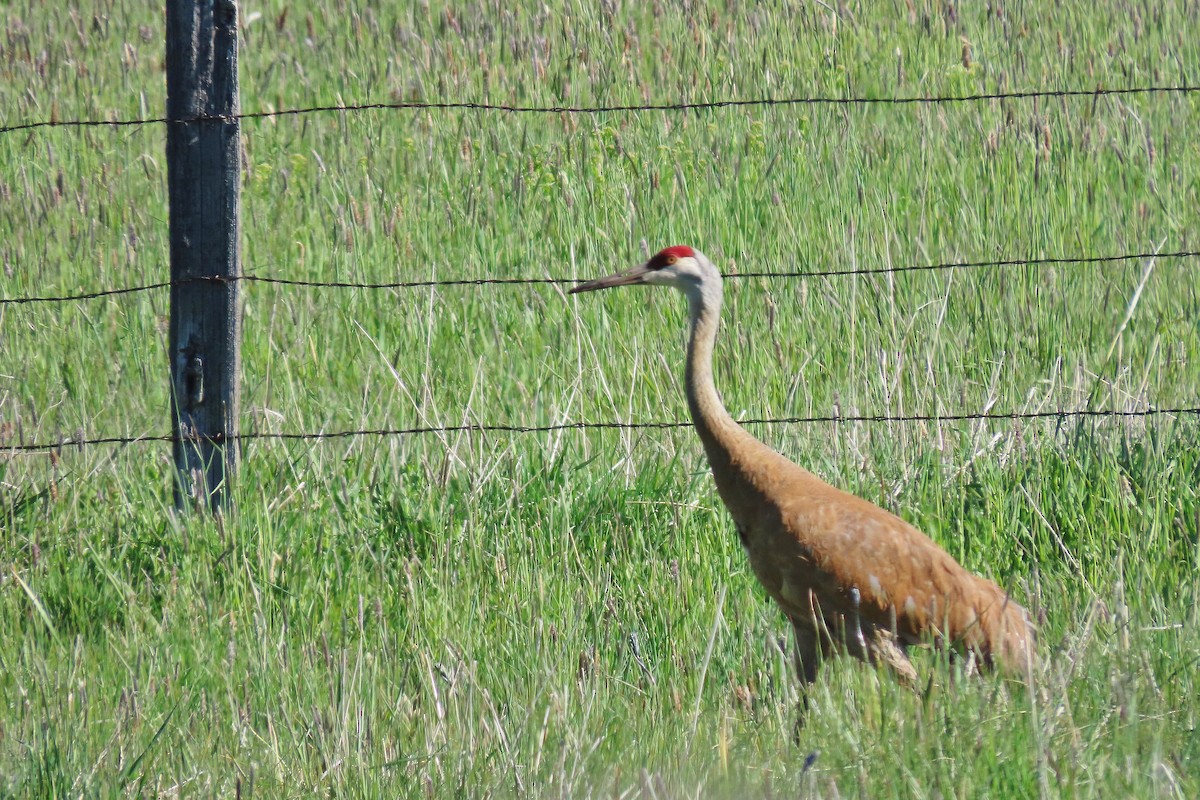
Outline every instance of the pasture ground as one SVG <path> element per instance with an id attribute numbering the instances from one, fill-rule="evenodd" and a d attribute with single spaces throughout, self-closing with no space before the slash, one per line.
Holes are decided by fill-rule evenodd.
<path id="1" fill-rule="evenodd" d="M 763 425 L 751 430 L 803 465 L 915 522 L 970 568 L 998 580 L 1041 617 L 1041 664 L 1034 688 L 956 678 L 954 665 L 919 655 L 930 689 L 917 696 L 854 662 L 827 665 L 797 745 L 791 735 L 797 698 L 783 619 L 754 582 L 689 429 L 426 435 L 247 443 L 233 513 L 218 521 L 170 512 L 170 449 L 157 442 L 0 457 L 0 796 L 484 797 L 1199 797 L 1200 426 L 1194 417 Z M 797 106 L 585 115 L 373 110 L 246 121 L 243 250 L 248 274 L 306 280 L 382 281 L 492 277 L 596 277 L 676 242 L 703 248 L 727 274 L 1195 249 L 1200 191 L 1200 99 L 1191 93 L 923 105 Z M 393 99 L 587 105 L 823 95 L 873 97 L 1198 83 L 1200 51 L 1195 4 L 1111 1 L 1046 4 L 844 3 L 598 3 L 334 4 L 243 2 L 242 101 L 246 111 Z M 730 281 L 716 376 L 732 413 L 743 418 L 1196 406 L 1200 390 L 1200 301 L 1194 258 Z M 245 283 L 244 432 L 306 432 L 459 424 L 682 419 L 683 306 L 678 296 L 640 288 L 569 299 L 558 285 L 375 290 L 318 289 Z M 167 214 L 163 126 L 54 129 L 0 135 L 0 296 L 66 294 L 166 280 Z M 168 431 L 164 290 L 75 302 L 0 306 L 0 444 Z M 162 3 L 15 1 L 0 10 L 0 126 L 32 120 L 156 116 L 164 111 Z"/>

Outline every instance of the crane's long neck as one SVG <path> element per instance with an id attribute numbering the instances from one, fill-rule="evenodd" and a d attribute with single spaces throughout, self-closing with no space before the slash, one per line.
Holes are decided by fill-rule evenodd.
<path id="1" fill-rule="evenodd" d="M 722 288 L 719 278 L 687 292 L 690 316 L 690 334 L 686 364 L 685 380 L 688 405 L 695 426 L 702 440 L 711 465 L 716 473 L 728 466 L 732 450 L 743 440 L 751 438 L 733 419 L 724 406 L 714 384 L 712 365 L 714 345 L 718 328 L 722 301 Z"/>
<path id="2" fill-rule="evenodd" d="M 712 367 L 713 353 L 722 299 L 721 283 L 718 276 L 715 282 L 707 282 L 698 290 L 687 292 L 691 322 L 685 376 L 687 399 L 694 425 L 702 441 L 719 494 L 738 525 L 745 525 L 770 498 L 763 482 L 781 474 L 783 465 L 799 469 L 747 432 L 728 413 L 715 387 Z"/>

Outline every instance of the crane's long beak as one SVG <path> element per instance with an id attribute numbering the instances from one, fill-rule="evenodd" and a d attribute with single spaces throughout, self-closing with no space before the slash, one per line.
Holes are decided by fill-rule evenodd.
<path id="1" fill-rule="evenodd" d="M 569 294 L 593 291 L 619 286 L 642 283 L 646 274 L 650 271 L 645 263 L 626 270 L 604 277 L 582 283 L 570 289 Z"/>

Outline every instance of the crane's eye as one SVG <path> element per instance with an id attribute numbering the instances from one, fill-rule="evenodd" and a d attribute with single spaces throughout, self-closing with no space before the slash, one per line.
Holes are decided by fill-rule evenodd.
<path id="1" fill-rule="evenodd" d="M 666 261 L 667 265 L 674 265 L 678 260 L 676 256 L 672 255 L 667 257 Z"/>

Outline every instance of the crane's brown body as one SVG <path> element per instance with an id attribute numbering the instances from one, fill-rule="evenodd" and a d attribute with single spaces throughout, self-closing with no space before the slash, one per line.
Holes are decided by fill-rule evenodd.
<path id="1" fill-rule="evenodd" d="M 1011 673 L 1027 673 L 1034 651 L 1033 629 L 1026 611 L 993 582 L 970 573 L 914 526 L 865 500 L 831 486 L 749 435 L 726 411 L 713 384 L 711 364 L 721 302 L 721 276 L 702 254 L 684 246 L 667 248 L 641 267 L 577 286 L 573 292 L 634 283 L 673 285 L 688 296 L 691 322 L 685 382 L 689 409 L 706 453 L 719 494 L 734 521 L 756 577 L 794 625 L 798 674 L 806 684 L 815 680 L 820 660 L 838 651 L 892 668 L 906 683 L 917 677 L 905 649 L 921 641 L 971 654 L 983 665 L 999 664 Z"/>
<path id="2" fill-rule="evenodd" d="M 806 683 L 814 680 L 820 659 L 840 648 L 858 658 L 887 665 L 908 682 L 916 676 L 904 653 L 905 647 L 924 641 L 973 653 L 986 665 L 997 661 L 1012 671 L 1024 672 L 1031 656 L 1032 637 L 1027 613 L 992 582 L 968 572 L 924 534 L 900 518 L 860 498 L 833 487 L 736 428 L 710 430 L 698 423 L 719 494 L 732 516 L 756 577 L 792 622 L 796 633 L 797 670 Z"/>

